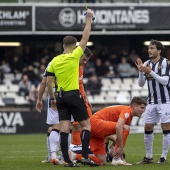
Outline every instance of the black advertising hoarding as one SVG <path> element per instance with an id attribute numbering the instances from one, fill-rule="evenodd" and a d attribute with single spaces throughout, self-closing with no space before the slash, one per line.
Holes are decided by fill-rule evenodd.
<path id="1" fill-rule="evenodd" d="M 28 5 L 22 4 L 14 5 L 10 4 L 6 5 L 4 4 L 0 4 L 0 34 L 8 35 L 9 34 L 48 34 L 69 34 L 67 33 L 81 34 L 84 27 L 86 18 L 84 14 L 86 10 L 83 4 L 64 4 L 60 3 L 52 4 L 49 3 L 45 5 L 37 4 Z M 134 34 L 140 33 L 151 34 L 156 33 L 161 34 L 165 34 L 170 33 L 170 20 L 168 16 L 170 15 L 170 3 L 152 4 L 122 4 L 122 5 L 114 3 L 106 4 L 99 4 L 97 3 L 92 5 L 87 6 L 92 9 L 94 13 L 95 19 L 92 23 L 92 34 L 112 34 L 113 32 L 119 34 Z"/>
<path id="2" fill-rule="evenodd" d="M 46 133 L 47 131 L 48 125 L 47 127 L 46 121 L 47 113 L 45 112 L 40 113 L 36 112 L 0 112 L 0 134 L 18 134 L 35 133 Z"/>
<path id="3" fill-rule="evenodd" d="M 46 133 L 47 131 L 48 126 L 46 123 L 46 121 L 47 113 L 45 112 L 40 113 L 36 112 L 0 112 L 0 135 L 3 134 L 27 134 Z M 143 115 L 141 118 L 135 117 L 133 119 L 130 126 L 131 132 L 129 133 L 144 133 L 144 126 Z M 160 125 L 156 125 L 154 128 L 154 132 L 156 133 L 160 133 L 162 131 Z"/>
<path id="4" fill-rule="evenodd" d="M 168 16 L 170 15 L 170 6 L 156 6 L 136 5 L 114 6 L 114 4 L 108 5 L 90 6 L 93 11 L 96 19 L 92 23 L 92 32 L 95 31 L 121 31 L 156 30 L 170 30 L 170 20 Z M 36 14 L 36 31 L 82 31 L 82 28 L 84 28 L 85 18 L 84 14 L 86 10 L 83 6 L 45 6 L 47 7 L 41 6 L 37 6 L 35 14 Z"/>
<path id="5" fill-rule="evenodd" d="M 32 31 L 32 6 L 12 6 L 8 5 L 10 6 L 0 6 L 0 31 L 6 32 L 7 31 L 19 31 L 17 32 L 24 31 Z"/>

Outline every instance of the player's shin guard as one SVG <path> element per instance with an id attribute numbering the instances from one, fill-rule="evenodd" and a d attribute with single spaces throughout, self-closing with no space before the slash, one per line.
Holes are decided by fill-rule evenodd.
<path id="1" fill-rule="evenodd" d="M 145 131 L 144 138 L 145 147 L 146 151 L 146 157 L 148 158 L 152 158 L 153 156 L 153 143 L 154 137 L 153 130 L 151 131 Z"/>
<path id="2" fill-rule="evenodd" d="M 86 159 L 88 159 L 88 150 L 90 139 L 90 131 L 88 130 L 83 130 L 82 133 L 81 137 L 82 141 L 82 156 Z"/>
<path id="3" fill-rule="evenodd" d="M 68 136 L 69 134 L 64 132 L 60 132 L 60 143 L 61 149 L 65 162 L 70 163 L 71 163 L 71 161 L 69 157 L 68 150 Z"/>

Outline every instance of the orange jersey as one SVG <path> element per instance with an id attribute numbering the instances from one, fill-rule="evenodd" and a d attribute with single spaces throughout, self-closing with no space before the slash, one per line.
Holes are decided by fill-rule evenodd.
<path id="1" fill-rule="evenodd" d="M 130 123 L 132 120 L 132 110 L 131 106 L 127 106 L 117 105 L 118 106 L 113 106 L 107 107 L 99 111 L 92 115 L 90 119 L 91 127 L 91 135 L 90 146 L 92 151 L 95 155 L 100 154 L 106 154 L 105 149 L 104 141 L 105 137 L 114 134 L 116 134 L 116 125 L 119 118 L 123 118 L 126 125 L 130 125 Z"/>
<path id="2" fill-rule="evenodd" d="M 83 98 L 87 109 L 88 110 L 89 118 L 92 114 L 91 109 L 88 102 L 87 101 L 87 100 L 85 92 L 83 83 L 83 79 L 84 67 L 83 66 L 79 66 L 79 91 Z"/>
<path id="3" fill-rule="evenodd" d="M 86 106 L 89 117 L 93 116 L 92 115 L 91 109 L 87 102 L 86 101 L 86 97 L 84 89 L 83 81 L 83 77 L 84 67 L 83 66 L 79 66 L 79 91 L 83 98 Z M 79 124 L 78 122 L 73 122 L 74 125 Z"/>
<path id="4" fill-rule="evenodd" d="M 85 95 L 83 83 L 83 77 L 84 67 L 83 66 L 79 66 L 79 91 L 81 94 L 84 99 L 84 97 Z"/>
<path id="5" fill-rule="evenodd" d="M 127 106 L 118 105 L 114 106 L 111 106 L 104 108 L 101 110 L 92 115 L 92 119 L 100 119 L 106 121 L 110 121 L 117 122 L 119 118 L 123 118 L 125 122 L 126 125 L 130 125 L 130 124 L 132 120 L 132 110 L 131 106 Z"/>

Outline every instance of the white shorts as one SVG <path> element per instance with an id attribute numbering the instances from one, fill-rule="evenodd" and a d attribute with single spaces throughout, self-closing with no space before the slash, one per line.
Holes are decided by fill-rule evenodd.
<path id="1" fill-rule="evenodd" d="M 47 113 L 47 118 L 46 123 L 49 125 L 55 124 L 59 124 L 59 116 L 58 111 L 53 110 L 52 108 L 48 108 Z M 71 122 L 74 122 L 74 119 L 72 115 L 71 116 Z"/>
<path id="2" fill-rule="evenodd" d="M 162 123 L 170 123 L 170 104 L 148 104 L 146 107 L 146 109 L 144 113 L 144 122 L 149 124 Z"/>
<path id="3" fill-rule="evenodd" d="M 52 108 L 48 108 L 47 113 L 47 118 L 46 123 L 50 125 L 57 124 L 59 124 L 59 116 L 58 111 L 53 110 Z"/>
<path id="4" fill-rule="evenodd" d="M 50 107 L 49 106 L 49 96 L 48 99 L 48 105 L 47 114 L 47 118 L 46 122 L 48 125 L 59 124 L 59 115 L 58 111 L 54 110 Z M 74 122 L 73 116 L 71 114 L 71 122 Z"/>

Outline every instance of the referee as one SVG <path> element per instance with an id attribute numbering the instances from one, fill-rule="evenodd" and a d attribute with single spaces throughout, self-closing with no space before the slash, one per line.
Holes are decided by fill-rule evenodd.
<path id="1" fill-rule="evenodd" d="M 76 45 L 77 39 L 72 36 L 66 36 L 63 40 L 63 46 L 64 50 L 63 54 L 59 55 L 52 60 L 47 70 L 47 83 L 48 91 L 51 99 L 51 106 L 55 109 L 58 109 L 59 114 L 60 126 L 61 150 L 65 161 L 67 164 L 63 165 L 66 167 L 73 167 L 78 166 L 70 160 L 68 152 L 68 136 L 70 129 L 70 125 L 71 115 L 73 116 L 74 120 L 79 122 L 82 129 L 82 137 L 81 135 L 82 143 L 82 155 L 84 158 L 81 163 L 93 166 L 97 165 L 90 159 L 88 159 L 88 149 L 90 138 L 90 132 L 91 128 L 89 119 L 85 104 L 81 95 L 79 92 L 79 62 L 80 58 L 83 54 L 84 49 L 85 50 L 87 43 L 89 39 L 91 28 L 91 23 L 93 14 L 91 10 L 87 9 L 86 23 L 82 37 L 82 38 L 78 47 Z M 52 88 L 52 84 L 53 76 L 57 77 L 58 86 L 57 93 L 58 91 L 57 102 L 57 108 L 56 107 L 56 103 Z"/>

